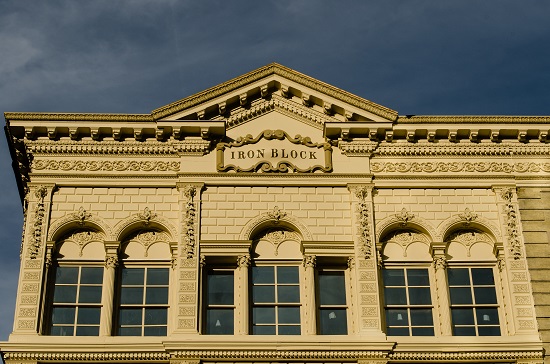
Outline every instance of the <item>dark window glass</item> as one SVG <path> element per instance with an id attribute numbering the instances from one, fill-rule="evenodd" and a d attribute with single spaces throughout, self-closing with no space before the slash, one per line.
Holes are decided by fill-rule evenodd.
<path id="1" fill-rule="evenodd" d="M 252 267 L 251 274 L 252 288 L 252 307 L 251 318 L 252 334 L 259 335 L 291 335 L 300 334 L 300 305 L 299 270 L 297 266 L 261 266 L 259 267 Z"/>
<path id="2" fill-rule="evenodd" d="M 95 336 L 99 335 L 99 330 L 103 276 L 103 268 L 96 267 L 68 266 L 56 267 L 55 272 L 53 286 L 53 296 L 51 299 L 51 305 L 49 313 L 49 322 L 48 333 L 51 335 L 68 336 Z"/>
<path id="3" fill-rule="evenodd" d="M 406 269 L 384 269 L 383 274 L 386 326 L 387 334 L 391 336 L 434 336 L 433 310 L 432 307 L 430 283 L 428 269 L 422 268 L 408 268 Z"/>
<path id="4" fill-rule="evenodd" d="M 142 268 L 124 267 L 121 269 L 120 282 L 120 306 L 118 312 L 118 319 L 117 334 L 121 336 L 165 336 L 167 327 L 168 301 L 169 277 L 169 268 L 154 268 L 148 267 Z"/>
<path id="5" fill-rule="evenodd" d="M 321 305 L 346 305 L 345 282 L 344 272 L 340 271 L 323 271 L 318 273 L 319 285 L 319 299 Z"/>
<path id="6" fill-rule="evenodd" d="M 449 268 L 447 271 L 448 275 L 452 318 L 453 334 L 459 336 L 496 336 L 500 335 L 500 331 L 496 291 L 494 281 L 493 270 L 490 268 Z"/>
<path id="7" fill-rule="evenodd" d="M 208 270 L 206 278 L 206 290 L 205 294 L 206 300 L 206 318 L 204 326 L 204 330 L 205 334 L 220 335 L 230 335 L 234 333 L 234 272 L 231 270 Z"/>
<path id="8" fill-rule="evenodd" d="M 347 310 L 344 308 L 321 308 L 319 312 L 320 330 L 320 334 L 327 335 L 347 335 Z"/>

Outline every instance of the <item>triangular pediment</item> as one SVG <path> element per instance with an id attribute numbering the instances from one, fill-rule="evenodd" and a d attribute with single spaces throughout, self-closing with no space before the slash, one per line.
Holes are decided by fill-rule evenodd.
<path id="1" fill-rule="evenodd" d="M 397 118 L 397 112 L 275 63 L 273 63 L 196 94 L 156 109 L 151 113 L 154 119 L 160 121 L 189 120 L 214 120 L 225 121 L 228 129 L 232 128 L 265 114 L 276 111 L 321 129 L 328 122 L 394 122 Z"/>

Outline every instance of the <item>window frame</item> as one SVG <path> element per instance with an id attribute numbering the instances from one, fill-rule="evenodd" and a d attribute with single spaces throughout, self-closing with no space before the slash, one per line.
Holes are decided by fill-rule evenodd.
<path id="1" fill-rule="evenodd" d="M 381 308 L 382 314 L 382 318 L 387 336 L 404 337 L 435 337 L 439 336 L 438 305 L 437 307 L 436 279 L 433 268 L 432 262 L 405 262 L 385 261 L 383 267 L 380 271 L 381 294 L 383 298 L 383 303 Z M 384 270 L 403 270 L 405 282 L 403 286 L 390 286 L 388 287 L 405 288 L 407 304 L 387 304 L 386 293 L 387 286 L 384 277 Z M 397 309 L 406 310 L 407 316 L 407 325 L 398 326 L 398 328 L 407 328 L 409 335 L 393 335 L 388 333 L 390 326 L 388 323 L 387 309 Z M 409 297 L 409 287 L 428 288 L 430 293 L 430 304 L 411 304 Z M 408 285 L 408 281 L 407 270 L 422 269 L 427 271 L 427 275 L 429 282 L 429 286 L 412 286 Z M 411 309 L 429 309 L 431 310 L 432 325 L 413 325 L 411 319 Z M 433 328 L 433 335 L 413 335 L 413 328 Z"/>
<path id="2" fill-rule="evenodd" d="M 235 325 L 236 323 L 237 299 L 237 294 L 236 269 L 237 268 L 225 265 L 206 265 L 202 270 L 201 278 L 203 281 L 201 287 L 201 303 L 202 301 L 200 333 L 204 335 L 235 335 L 236 329 Z M 208 299 L 208 280 L 209 272 L 213 271 L 218 272 L 222 271 L 231 272 L 233 277 L 233 302 L 231 305 L 227 304 L 209 304 Z M 218 308 L 231 308 L 233 311 L 233 324 L 232 333 L 224 334 L 208 333 L 208 313 L 209 309 L 216 309 Z"/>
<path id="3" fill-rule="evenodd" d="M 349 287 L 349 271 L 348 267 L 328 265 L 327 266 L 321 265 L 316 268 L 315 273 L 315 299 L 317 316 L 316 329 L 316 335 L 349 335 L 351 325 L 351 321 L 349 289 L 344 289 L 344 294 L 345 304 L 341 305 L 331 304 L 321 304 L 321 297 L 320 276 L 325 272 L 338 272 L 343 274 L 344 282 L 344 288 Z M 326 309 L 329 308 L 344 309 L 346 316 L 346 333 L 330 334 L 321 333 L 321 309 Z"/>
<path id="4" fill-rule="evenodd" d="M 116 273 L 115 284 L 115 301 L 112 324 L 112 336 L 125 337 L 164 337 L 169 335 L 170 325 L 170 312 L 171 292 L 172 270 L 169 262 L 159 261 L 142 261 L 122 260 L 119 265 Z M 139 269 L 144 268 L 143 285 L 133 285 L 136 287 L 144 287 L 142 295 L 143 299 L 141 304 L 134 303 L 130 304 L 121 302 L 122 282 L 122 273 L 124 269 Z M 167 283 L 160 285 L 150 285 L 149 288 L 167 288 L 167 296 L 166 303 L 154 303 L 146 304 L 147 284 L 147 275 L 148 269 L 159 268 L 166 269 L 168 273 Z M 121 335 L 120 330 L 122 327 L 120 322 L 121 318 L 121 309 L 126 308 L 141 308 L 141 323 L 139 326 L 141 329 L 141 335 Z M 162 325 L 161 324 L 149 325 L 145 324 L 145 309 L 164 309 L 166 313 L 166 324 Z M 165 327 L 166 335 L 145 335 L 145 327 Z M 124 325 L 128 327 L 139 327 L 136 323 L 135 325 Z"/>
<path id="5" fill-rule="evenodd" d="M 256 336 L 299 336 L 303 335 L 304 327 L 303 328 L 305 315 L 304 308 L 304 274 L 302 266 L 302 261 L 297 259 L 271 260 L 253 259 L 249 268 L 248 281 L 248 288 L 250 293 L 248 306 L 249 326 L 249 335 Z M 296 303 L 272 302 L 268 303 L 262 302 L 255 303 L 253 289 L 254 283 L 252 278 L 254 267 L 274 267 L 274 277 L 277 277 L 276 271 L 278 267 L 296 267 L 298 272 L 298 280 L 296 284 L 299 290 L 298 296 L 300 300 Z M 275 328 L 275 334 L 254 334 L 254 307 L 275 307 L 275 321 L 273 325 Z M 277 307 L 298 307 L 299 311 L 299 324 L 280 324 L 277 317 Z M 298 326 L 300 330 L 300 334 L 279 334 L 279 326 Z M 277 282 L 275 278 L 274 286 L 277 287 Z M 267 324 L 258 326 L 271 326 Z"/>
<path id="6" fill-rule="evenodd" d="M 505 329 L 504 325 L 503 308 L 503 295 L 504 293 L 500 284 L 499 275 L 495 262 L 455 261 L 450 260 L 446 269 L 446 282 L 448 298 L 449 298 L 450 320 L 451 330 L 454 336 L 459 337 L 463 336 L 474 337 L 502 337 Z M 485 287 L 490 286 L 494 287 L 494 291 L 496 299 L 496 303 L 488 304 L 479 304 L 475 303 L 474 285 L 472 277 L 472 269 L 491 269 L 493 276 L 494 285 L 476 285 L 479 287 Z M 467 287 L 464 285 L 455 285 L 451 286 L 449 282 L 449 269 L 468 269 L 470 284 L 469 286 L 473 303 L 469 304 L 461 303 L 453 304 L 451 296 L 451 287 Z M 475 335 L 455 335 L 455 326 L 453 318 L 453 308 L 457 309 L 464 308 L 472 308 L 474 311 L 474 321 L 473 325 L 459 325 L 459 327 L 474 327 Z M 477 318 L 477 308 L 495 308 L 497 312 L 498 324 L 490 325 L 479 325 Z M 479 326 L 499 327 L 499 335 L 479 335 Z"/>
<path id="7" fill-rule="evenodd" d="M 85 336 L 96 337 L 100 335 L 101 331 L 101 319 L 103 308 L 102 300 L 103 298 L 103 282 L 105 275 L 105 271 L 104 262 L 92 261 L 56 260 L 50 268 L 49 277 L 50 281 L 47 286 L 47 296 L 46 317 L 43 328 L 44 335 L 53 336 Z M 76 286 L 75 302 L 54 302 L 56 289 L 59 286 Z M 60 268 L 78 268 L 78 277 L 76 283 L 57 283 L 57 273 Z M 72 324 L 67 323 L 61 324 L 54 324 L 54 312 L 55 308 L 74 308 L 73 320 Z M 99 309 L 99 319 L 96 324 L 85 323 L 79 325 L 79 310 L 87 308 L 94 308 Z M 100 294 L 98 302 L 78 302 L 79 300 L 82 287 L 99 287 Z M 82 268 L 90 268 L 101 269 L 101 283 L 82 283 Z M 52 334 L 53 327 L 62 327 L 64 326 L 72 326 L 73 330 L 72 335 L 62 335 Z M 97 334 L 91 335 L 77 335 L 79 327 L 97 327 Z"/>

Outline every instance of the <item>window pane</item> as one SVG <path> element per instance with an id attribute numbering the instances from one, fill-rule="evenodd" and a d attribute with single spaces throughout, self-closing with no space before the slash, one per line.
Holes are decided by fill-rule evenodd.
<path id="1" fill-rule="evenodd" d="M 75 308 L 71 307 L 54 307 L 52 313 L 52 324 L 73 324 L 75 319 Z"/>
<path id="2" fill-rule="evenodd" d="M 319 313 L 320 319 L 319 318 L 320 326 L 320 334 L 325 335 L 343 335 L 347 334 L 347 314 L 346 309 L 326 308 L 321 308 Z"/>
<path id="3" fill-rule="evenodd" d="M 119 318 L 119 324 L 122 325 L 141 325 L 142 323 L 142 309 L 140 308 L 122 308 L 119 312 L 120 317 Z"/>
<path id="4" fill-rule="evenodd" d="M 166 336 L 167 334 L 166 335 L 167 330 L 165 326 L 150 326 L 144 328 L 144 336 Z"/>
<path id="5" fill-rule="evenodd" d="M 253 310 L 253 324 L 264 324 L 262 323 L 270 324 L 274 324 L 275 322 L 275 308 L 273 307 L 254 307 Z"/>
<path id="6" fill-rule="evenodd" d="M 225 271 L 209 271 L 207 278 L 207 304 L 228 305 L 232 305 L 234 301 L 234 287 L 233 272 Z"/>
<path id="7" fill-rule="evenodd" d="M 121 277 L 121 281 L 122 285 L 144 285 L 144 268 L 123 268 L 122 270 Z"/>
<path id="8" fill-rule="evenodd" d="M 78 326 L 76 332 L 76 336 L 99 336 L 99 326 Z"/>
<path id="9" fill-rule="evenodd" d="M 426 269 L 408 269 L 407 272 L 408 285 L 411 286 L 428 286 L 430 285 L 429 281 L 428 270 Z"/>
<path id="10" fill-rule="evenodd" d="M 453 325 L 474 325 L 474 320 L 473 309 L 469 308 L 453 308 L 451 311 L 452 315 L 452 319 Z"/>
<path id="11" fill-rule="evenodd" d="M 72 326 L 53 326 L 50 331 L 50 335 L 57 336 L 73 336 L 74 331 L 74 327 Z"/>
<path id="12" fill-rule="evenodd" d="M 495 308 L 476 308 L 477 324 L 480 325 L 499 325 L 498 310 Z"/>
<path id="13" fill-rule="evenodd" d="M 274 335 L 276 334 L 276 330 L 275 326 L 269 325 L 271 326 L 253 326 L 253 334 L 256 335 Z"/>
<path id="14" fill-rule="evenodd" d="M 83 284 L 102 284 L 103 280 L 103 268 L 82 267 L 81 272 L 81 278 L 80 283 Z M 77 334 L 78 336 L 78 331 Z"/>
<path id="15" fill-rule="evenodd" d="M 344 272 L 325 272 L 321 271 L 318 276 L 319 282 L 319 297 L 321 305 L 346 305 L 345 285 L 345 281 Z"/>
<path id="16" fill-rule="evenodd" d="M 277 287 L 278 295 L 278 302 L 283 303 L 298 303 L 300 299 L 299 288 L 299 286 L 279 286 Z"/>
<path id="17" fill-rule="evenodd" d="M 299 274 L 298 267 L 294 266 L 290 267 L 277 267 L 277 283 L 299 283 Z"/>
<path id="18" fill-rule="evenodd" d="M 55 283 L 58 284 L 76 284 L 78 281 L 78 267 L 57 267 L 56 272 L 56 276 Z"/>
<path id="19" fill-rule="evenodd" d="M 98 308 L 79 308 L 78 311 L 78 315 L 77 324 L 81 325 L 82 324 L 86 324 L 99 325 L 100 321 L 100 314 L 101 310 L 98 306 Z M 77 336 L 78 334 L 78 329 L 77 331 Z"/>
<path id="20" fill-rule="evenodd" d="M 387 326 L 407 326 L 408 324 L 408 317 L 407 310 L 405 309 L 386 309 L 386 320 Z M 408 331 L 407 334 L 408 336 Z"/>
<path id="21" fill-rule="evenodd" d="M 147 271 L 147 285 L 167 285 L 169 282 L 169 269 L 165 268 L 148 268 Z"/>
<path id="22" fill-rule="evenodd" d="M 206 317 L 206 334 L 223 335 L 232 335 L 234 332 L 234 309 L 208 309 Z"/>
<path id="23" fill-rule="evenodd" d="M 299 324 L 300 322 L 300 311 L 299 307 L 278 307 L 278 323 L 281 324 Z"/>
<path id="24" fill-rule="evenodd" d="M 470 285 L 470 280 L 468 270 L 467 268 L 449 268 L 447 270 L 449 285 L 453 286 L 454 285 Z"/>
<path id="25" fill-rule="evenodd" d="M 404 288 L 385 288 L 385 301 L 386 305 L 405 305 L 407 304 L 406 293 L 406 289 Z"/>
<path id="26" fill-rule="evenodd" d="M 76 303 L 77 286 L 58 286 L 56 285 L 54 289 L 54 297 L 53 299 L 54 303 Z"/>
<path id="27" fill-rule="evenodd" d="M 414 288 L 409 288 L 409 296 L 410 304 L 413 305 L 427 305 L 431 304 L 430 288 L 420 288 L 412 287 Z"/>
<path id="28" fill-rule="evenodd" d="M 143 288 L 141 287 L 125 287 L 121 288 L 121 295 L 120 300 L 122 304 L 143 304 Z"/>
<path id="29" fill-rule="evenodd" d="M 456 336 L 476 336 L 475 327 L 453 327 L 453 335 Z"/>
<path id="30" fill-rule="evenodd" d="M 101 303 L 102 287 L 100 286 L 81 286 L 80 288 L 79 299 L 79 303 Z"/>
<path id="31" fill-rule="evenodd" d="M 384 285 L 387 286 L 405 286 L 404 271 L 403 269 L 384 269 L 383 271 L 383 275 Z"/>
<path id="32" fill-rule="evenodd" d="M 450 289 L 449 287 L 451 302 L 451 304 L 472 304 L 471 289 L 468 287 L 451 287 Z"/>
<path id="33" fill-rule="evenodd" d="M 120 329 L 119 327 L 118 334 L 120 336 L 141 336 L 141 327 L 121 327 Z"/>
<path id="34" fill-rule="evenodd" d="M 146 304 L 167 304 L 168 302 L 168 287 L 147 287 L 146 294 Z"/>
<path id="35" fill-rule="evenodd" d="M 494 285 L 493 272 L 494 271 L 490 268 L 473 268 L 472 271 L 472 280 L 474 285 Z"/>
<path id="36" fill-rule="evenodd" d="M 145 311 L 144 325 L 166 325 L 167 323 L 167 309 L 163 308 L 156 308 L 154 309 L 146 308 Z"/>
<path id="37" fill-rule="evenodd" d="M 475 300 L 476 304 L 496 304 L 497 302 L 496 294 L 495 289 L 494 287 L 474 287 L 474 292 Z"/>
<path id="38" fill-rule="evenodd" d="M 252 267 L 252 282 L 253 284 L 260 283 L 274 283 L 274 268 L 275 267 L 272 266 L 268 267 Z"/>
<path id="39" fill-rule="evenodd" d="M 501 335 L 499 326 L 481 326 L 478 328 L 479 334 L 479 336 L 499 336 Z"/>
<path id="40" fill-rule="evenodd" d="M 414 326 L 432 326 L 433 324 L 433 320 L 432 309 L 412 309 L 410 310 L 411 318 L 411 324 Z"/>
<path id="41" fill-rule="evenodd" d="M 434 336 L 434 331 L 433 327 L 412 327 L 412 336 Z"/>
<path id="42" fill-rule="evenodd" d="M 300 326 L 296 326 L 292 325 L 293 326 L 279 326 L 279 335 L 299 335 L 301 334 L 301 330 Z"/>
<path id="43" fill-rule="evenodd" d="M 273 286 L 253 286 L 253 299 L 255 303 L 274 303 L 275 301 L 275 287 Z"/>
<path id="44" fill-rule="evenodd" d="M 390 336 L 409 336 L 409 329 L 407 328 L 402 328 L 388 327 L 387 330 L 387 335 Z"/>

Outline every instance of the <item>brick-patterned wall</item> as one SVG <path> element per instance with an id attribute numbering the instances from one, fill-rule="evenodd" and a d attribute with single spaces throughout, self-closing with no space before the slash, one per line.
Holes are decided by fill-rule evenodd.
<path id="1" fill-rule="evenodd" d="M 242 229 L 251 219 L 265 212 L 272 211 L 275 206 L 297 218 L 307 227 L 315 240 L 332 241 L 352 240 L 352 230 L 350 200 L 350 192 L 344 187 L 222 187 L 207 187 L 202 196 L 201 239 L 206 240 L 215 240 L 220 239 L 237 240 Z"/>
<path id="2" fill-rule="evenodd" d="M 426 220 L 436 227 L 443 221 L 456 214 L 462 213 L 467 207 L 483 217 L 498 224 L 498 209 L 495 200 L 494 193 L 489 189 L 384 189 L 380 188 L 374 196 L 375 214 L 375 220 L 379 221 L 391 215 L 398 213 L 404 208 L 418 217 Z"/>
<path id="3" fill-rule="evenodd" d="M 111 222 L 113 226 L 120 220 L 127 218 L 133 214 L 141 212 L 147 207 L 152 211 L 165 218 L 172 219 L 177 223 L 178 213 L 178 197 L 176 189 L 168 188 L 81 188 L 61 187 L 53 196 L 53 200 L 51 217 L 52 221 L 79 210 L 82 206 L 87 212 L 95 214 L 102 218 Z"/>
<path id="4" fill-rule="evenodd" d="M 545 347 L 545 363 L 550 363 L 550 243 L 550 188 L 541 188 L 531 187 L 531 188 L 518 188 L 518 199 L 524 237 L 526 248 L 527 259 L 532 285 L 535 308 L 539 330 Z"/>

